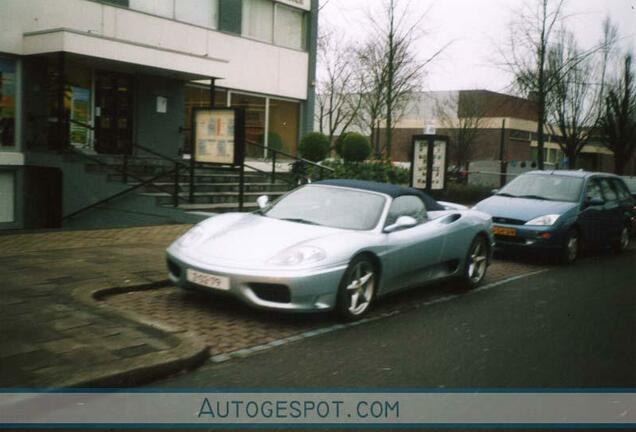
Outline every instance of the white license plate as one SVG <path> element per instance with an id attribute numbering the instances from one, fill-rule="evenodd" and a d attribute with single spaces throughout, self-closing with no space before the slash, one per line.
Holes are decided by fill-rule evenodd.
<path id="1" fill-rule="evenodd" d="M 188 281 L 193 283 L 211 288 L 223 290 L 230 290 L 230 279 L 226 277 L 201 272 L 191 269 L 187 269 L 186 276 Z"/>

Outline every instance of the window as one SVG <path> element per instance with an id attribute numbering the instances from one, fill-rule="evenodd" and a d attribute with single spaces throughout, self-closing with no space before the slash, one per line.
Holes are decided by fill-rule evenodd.
<path id="1" fill-rule="evenodd" d="M 190 23 L 206 27 L 213 28 L 217 28 L 217 20 L 218 0 L 175 0 L 175 19 L 181 21 Z"/>
<path id="2" fill-rule="evenodd" d="M 237 0 L 219 0 L 218 7 L 219 12 L 218 27 L 220 30 L 236 34 L 241 34 L 242 22 L 242 2 Z"/>
<path id="3" fill-rule="evenodd" d="M 305 49 L 305 21 L 303 11 L 293 8 L 277 4 L 276 9 L 275 44 L 290 48 L 301 49 Z"/>
<path id="4" fill-rule="evenodd" d="M 415 218 L 419 223 L 426 220 L 427 215 L 425 206 L 422 200 L 416 196 L 401 196 L 394 199 L 389 210 L 385 226 L 393 225 L 400 216 L 409 216 Z"/>
<path id="5" fill-rule="evenodd" d="M 5 223 L 14 222 L 15 217 L 14 212 L 15 186 L 14 188 L 15 176 L 14 172 L 0 171 L 0 223 Z"/>
<path id="6" fill-rule="evenodd" d="M 296 154 L 299 129 L 299 117 L 300 107 L 299 103 L 272 99 L 269 100 L 269 123 L 268 146 L 272 148 L 279 149 L 290 154 Z"/>
<path id="7" fill-rule="evenodd" d="M 601 189 L 605 198 L 605 200 L 610 201 L 616 201 L 618 197 L 616 193 L 610 185 L 607 178 L 604 178 L 600 180 Z"/>
<path id="8" fill-rule="evenodd" d="M 244 0 L 243 5 L 242 34 L 262 41 L 272 42 L 273 34 L 273 22 L 274 4 L 269 0 Z"/>
<path id="9" fill-rule="evenodd" d="M 12 60 L 0 58 L 0 148 L 5 147 L 15 147 L 15 133 L 16 99 L 16 71 L 15 62 Z"/>
<path id="10" fill-rule="evenodd" d="M 127 7 L 129 6 L 129 0 L 103 0 L 107 3 L 109 3 L 120 6 Z"/>
<path id="11" fill-rule="evenodd" d="M 591 179 L 588 183 L 586 190 L 586 201 L 589 201 L 593 199 L 598 199 L 603 200 L 603 196 L 602 195 L 600 186 L 596 179 Z"/>
<path id="12" fill-rule="evenodd" d="M 610 179 L 611 184 L 616 192 L 618 196 L 621 201 L 626 200 L 630 200 L 631 198 L 629 191 L 626 186 L 621 180 L 615 178 L 611 178 L 613 179 Z"/>
<path id="13" fill-rule="evenodd" d="M 264 150 L 257 146 L 249 144 L 252 143 L 262 143 L 264 140 L 263 136 L 265 132 L 266 104 L 266 98 L 233 93 L 231 95 L 231 107 L 241 107 L 245 108 L 245 129 L 246 149 L 245 153 L 247 157 L 257 157 L 262 158 L 264 155 Z"/>
<path id="14" fill-rule="evenodd" d="M 125 2 L 129 4 L 130 9 L 145 12 L 154 15 L 170 18 L 174 18 L 174 5 L 173 1 L 141 0 L 131 0 Z"/>

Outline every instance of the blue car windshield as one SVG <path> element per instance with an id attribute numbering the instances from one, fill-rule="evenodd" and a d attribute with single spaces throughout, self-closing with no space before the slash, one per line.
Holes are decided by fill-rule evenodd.
<path id="1" fill-rule="evenodd" d="M 580 198 L 583 182 L 583 178 L 555 175 L 528 174 L 519 176 L 500 190 L 497 195 L 536 199 L 571 202 L 578 202 Z"/>
<path id="2" fill-rule="evenodd" d="M 292 192 L 276 202 L 263 213 L 265 216 L 294 222 L 325 226 L 344 229 L 361 230 L 369 230 L 374 228 L 378 223 L 385 205 L 386 200 L 384 196 L 374 193 L 344 188 L 314 185 L 307 185 Z"/>

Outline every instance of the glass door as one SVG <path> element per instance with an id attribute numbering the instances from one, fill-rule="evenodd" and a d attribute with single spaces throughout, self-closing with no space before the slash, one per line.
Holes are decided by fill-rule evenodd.
<path id="1" fill-rule="evenodd" d="M 97 72 L 96 77 L 96 102 L 95 115 L 96 119 L 95 132 L 95 149 L 98 153 L 109 154 L 130 154 L 132 149 L 133 124 L 133 96 L 132 91 L 134 79 L 131 75 L 108 72 Z"/>

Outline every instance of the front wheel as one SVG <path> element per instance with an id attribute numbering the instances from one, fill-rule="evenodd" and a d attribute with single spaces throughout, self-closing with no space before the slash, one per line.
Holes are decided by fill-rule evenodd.
<path id="1" fill-rule="evenodd" d="M 481 236 L 476 236 L 472 242 L 467 255 L 464 270 L 462 277 L 462 283 L 463 287 L 470 289 L 479 285 L 484 278 L 487 270 L 488 262 L 488 246 L 485 238 Z"/>
<path id="2" fill-rule="evenodd" d="M 566 236 L 561 252 L 561 263 L 567 265 L 574 263 L 578 256 L 580 251 L 580 238 L 577 229 L 571 229 Z"/>
<path id="3" fill-rule="evenodd" d="M 375 296 L 376 290 L 376 270 L 372 262 L 367 257 L 358 257 L 353 259 L 346 270 L 340 285 L 338 294 L 337 311 L 341 317 L 349 321 L 358 320 L 367 312 Z"/>
<path id="4" fill-rule="evenodd" d="M 615 251 L 619 253 L 625 251 L 629 247 L 630 241 L 630 235 L 631 235 L 629 227 L 626 224 L 621 231 L 620 236 L 616 242 L 615 241 L 614 247 Z"/>

